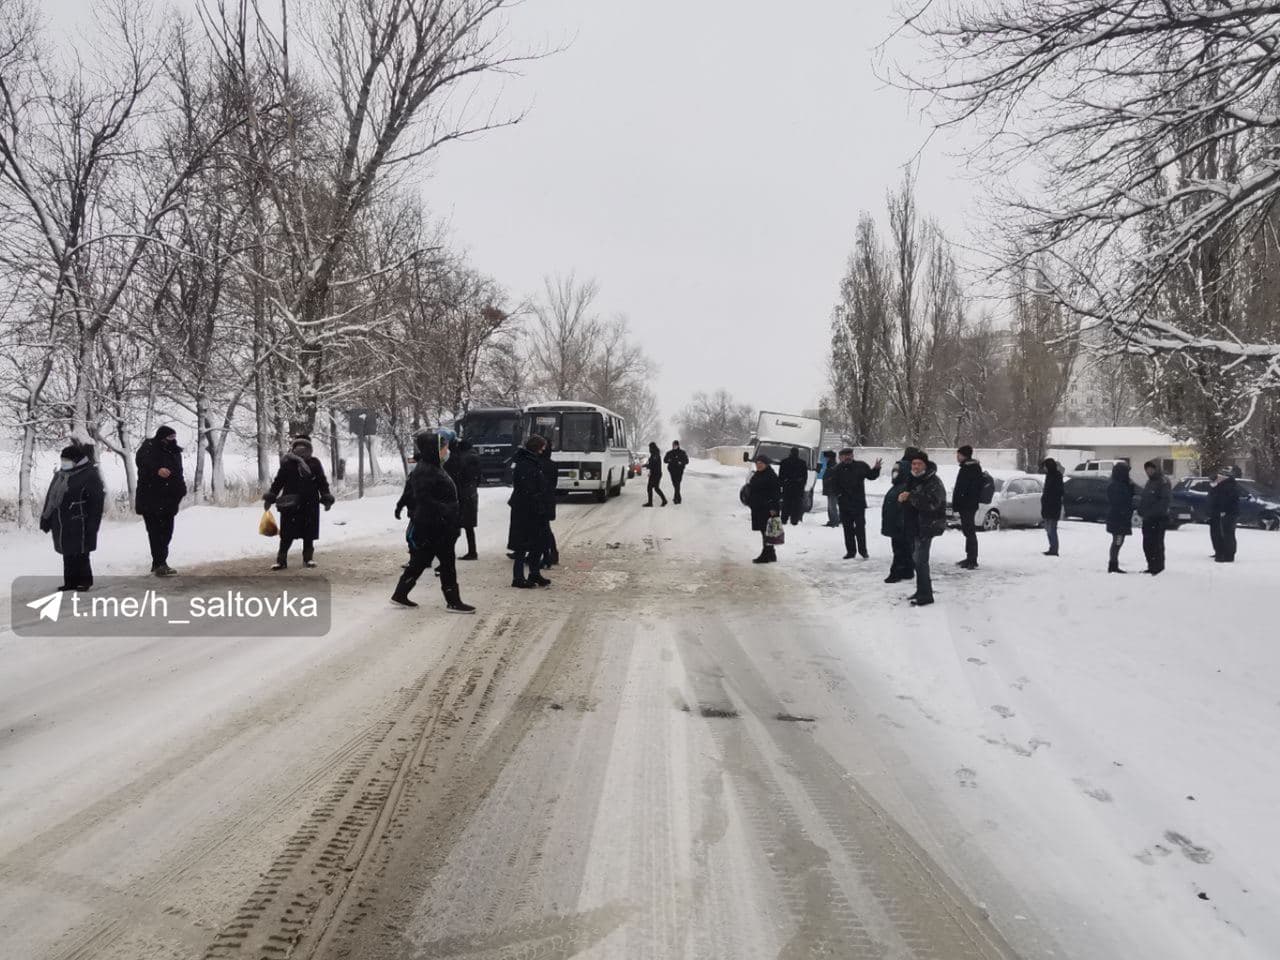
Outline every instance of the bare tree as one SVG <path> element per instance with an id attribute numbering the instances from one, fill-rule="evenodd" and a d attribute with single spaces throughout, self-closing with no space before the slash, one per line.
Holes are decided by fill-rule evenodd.
<path id="1" fill-rule="evenodd" d="M 716 446 L 744 444 L 756 428 L 756 414 L 750 405 L 737 402 L 728 391 L 722 388 L 711 394 L 696 392 L 688 404 L 677 414 L 675 420 L 681 431 L 682 445 L 696 451 L 704 451 Z"/>
<path id="2" fill-rule="evenodd" d="M 855 241 L 840 288 L 840 298 L 831 316 L 832 346 L 829 377 L 836 404 L 856 443 L 861 446 L 879 439 L 882 428 L 884 409 L 885 340 L 889 335 L 890 296 L 889 263 L 872 217 L 864 212 L 859 219 L 855 233 Z"/>
<path id="3" fill-rule="evenodd" d="M 594 310 L 599 288 L 593 279 L 580 282 L 572 274 L 545 278 L 542 296 L 531 305 L 532 323 L 529 331 L 528 352 L 536 384 L 549 399 L 578 399 L 577 392 L 585 388 L 591 371 L 596 341 L 602 329 L 602 321 Z"/>

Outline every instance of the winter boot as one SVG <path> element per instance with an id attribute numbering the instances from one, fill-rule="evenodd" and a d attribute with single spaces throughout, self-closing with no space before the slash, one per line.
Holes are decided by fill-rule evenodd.
<path id="1" fill-rule="evenodd" d="M 176 575 L 177 571 L 167 565 L 167 563 L 162 563 L 154 566 L 153 569 L 153 574 L 159 577 L 168 577 Z"/>
<path id="2" fill-rule="evenodd" d="M 272 565 L 271 570 L 276 571 L 287 569 L 287 551 L 282 549 L 278 551 L 276 562 Z"/>
<path id="3" fill-rule="evenodd" d="M 542 576 L 541 573 L 536 573 L 528 577 L 528 583 L 536 587 L 551 587 L 552 581 Z"/>
<path id="4" fill-rule="evenodd" d="M 419 605 L 409 598 L 409 593 L 417 582 L 417 577 L 406 571 L 401 575 L 391 598 L 392 602 L 405 607 L 415 607 Z"/>
<path id="5" fill-rule="evenodd" d="M 470 561 L 478 560 L 478 555 L 476 549 L 476 541 L 474 528 L 467 528 L 465 532 L 467 541 L 468 549 L 467 553 L 460 557 L 459 560 Z"/>
<path id="6" fill-rule="evenodd" d="M 511 584 L 513 588 L 524 589 L 530 589 L 536 586 L 527 579 L 523 578 L 514 578 Z"/>
<path id="7" fill-rule="evenodd" d="M 930 605 L 934 603 L 934 599 L 931 597 L 921 598 L 918 597 L 910 601 L 911 606 L 920 607 Z"/>
<path id="8" fill-rule="evenodd" d="M 1043 556 L 1050 556 L 1055 557 L 1059 556 L 1058 550 L 1051 549 L 1043 552 Z"/>
<path id="9" fill-rule="evenodd" d="M 443 590 L 447 607 L 450 612 L 462 614 L 474 614 L 477 609 L 473 606 L 465 603 L 461 600 L 459 588 L 457 586 Z"/>
<path id="10" fill-rule="evenodd" d="M 776 548 L 772 545 L 770 545 L 765 548 L 766 562 L 770 563 L 777 562 Z"/>
<path id="11" fill-rule="evenodd" d="M 759 564 L 770 562 L 768 558 L 768 547 L 763 547 L 760 555 L 752 560 L 752 563 Z"/>

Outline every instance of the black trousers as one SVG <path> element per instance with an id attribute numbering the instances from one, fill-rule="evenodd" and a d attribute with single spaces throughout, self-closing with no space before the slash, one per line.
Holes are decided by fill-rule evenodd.
<path id="1" fill-rule="evenodd" d="M 841 506 L 840 511 L 840 519 L 843 530 L 846 554 L 858 554 L 864 558 L 868 556 L 866 533 L 865 508 L 858 508 Z"/>
<path id="2" fill-rule="evenodd" d="M 543 523 L 538 568 L 543 569 L 559 563 L 558 545 L 551 521 L 546 519 Z"/>
<path id="3" fill-rule="evenodd" d="M 915 571 L 913 556 L 913 543 L 908 537 L 891 537 L 892 559 L 890 574 L 899 579 L 908 579 L 914 577 Z"/>
<path id="4" fill-rule="evenodd" d="M 153 564 L 153 568 L 166 564 L 169 552 L 169 548 L 174 530 L 174 512 L 163 511 L 143 514 L 143 518 L 148 537 Z"/>
<path id="5" fill-rule="evenodd" d="M 281 536 L 278 552 L 278 562 L 283 563 L 287 562 L 287 555 L 294 541 L 292 538 L 286 538 Z M 314 540 L 306 538 L 302 539 L 302 558 L 304 563 L 311 561 L 314 557 Z"/>
<path id="6" fill-rule="evenodd" d="M 1210 532 L 1215 558 L 1224 561 L 1234 561 L 1237 549 L 1236 530 L 1237 520 L 1236 516 L 1218 515 L 1210 517 Z"/>
<path id="7" fill-rule="evenodd" d="M 1163 517 L 1143 520 L 1142 531 L 1143 549 L 1147 564 L 1148 571 L 1152 573 L 1161 573 L 1165 568 L 1165 532 L 1167 524 Z"/>
<path id="8" fill-rule="evenodd" d="M 398 586 L 398 591 L 406 595 L 414 586 L 421 575 L 437 561 L 441 588 L 446 600 L 452 599 L 453 595 L 458 593 L 458 585 L 455 550 L 457 534 L 428 540 L 424 543 L 410 541 L 409 560 L 402 574 Z"/>
<path id="9" fill-rule="evenodd" d="M 654 492 L 656 492 L 663 504 L 667 504 L 667 499 L 660 486 L 661 478 L 655 478 L 651 476 L 648 481 L 647 494 L 648 492 L 648 504 L 652 505 Z"/>
<path id="10" fill-rule="evenodd" d="M 1119 569 L 1119 555 L 1121 550 L 1128 535 L 1123 533 L 1113 533 L 1111 544 L 1109 551 L 1109 571 Z"/>
<path id="11" fill-rule="evenodd" d="M 677 503 L 681 503 L 681 487 L 683 475 L 683 471 L 672 470 L 670 474 L 673 491 L 673 502 Z"/>
<path id="12" fill-rule="evenodd" d="M 94 580 L 89 553 L 82 554 L 63 554 L 64 587 L 70 588 L 91 586 Z"/>
<path id="13" fill-rule="evenodd" d="M 797 526 L 801 521 L 805 512 L 805 494 L 802 489 L 799 493 L 789 493 L 784 490 L 780 515 L 782 523 L 789 523 Z"/>
<path id="14" fill-rule="evenodd" d="M 978 559 L 978 543 L 976 523 L 976 509 L 958 511 L 961 524 L 961 530 L 964 537 L 966 560 L 975 563 Z"/>

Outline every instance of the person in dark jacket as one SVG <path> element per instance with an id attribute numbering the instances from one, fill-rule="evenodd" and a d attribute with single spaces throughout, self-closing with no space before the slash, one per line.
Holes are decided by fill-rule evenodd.
<path id="1" fill-rule="evenodd" d="M 97 538 L 105 507 L 105 487 L 98 469 L 93 460 L 93 448 L 73 442 L 61 451 L 59 468 L 49 486 L 40 516 L 40 531 L 51 534 L 55 551 L 63 557 L 63 591 L 86 591 L 92 587 L 93 577 L 90 555 L 96 549 Z"/>
<path id="2" fill-rule="evenodd" d="M 1118 462 L 1113 466 L 1110 481 L 1107 488 L 1107 500 L 1108 504 L 1106 530 L 1112 537 L 1109 555 L 1108 573 L 1126 573 L 1119 565 L 1119 554 L 1125 540 L 1132 532 L 1132 520 L 1136 487 L 1130 479 L 1130 468 L 1127 462 Z"/>
<path id="3" fill-rule="evenodd" d="M 1143 572 L 1158 576 L 1165 568 L 1165 536 L 1172 497 L 1171 485 L 1155 461 L 1147 461 L 1143 466 L 1148 479 L 1141 493 L 1139 504 L 1139 514 L 1142 520 L 1143 548 L 1148 568 Z"/>
<path id="4" fill-rule="evenodd" d="M 455 438 L 450 443 L 448 456 L 442 467 L 453 481 L 457 490 L 462 531 L 466 534 L 468 552 L 457 559 L 467 561 L 477 560 L 475 530 L 478 518 L 478 489 L 482 478 L 480 460 L 468 440 Z"/>
<path id="5" fill-rule="evenodd" d="M 449 611 L 464 614 L 475 613 L 475 607 L 461 601 L 455 558 L 455 546 L 460 534 L 464 508 L 459 498 L 458 487 L 447 469 L 448 461 L 453 458 L 451 446 L 455 441 L 451 430 L 423 430 L 415 436 L 415 465 L 406 481 L 403 492 L 395 508 L 395 518 L 400 519 L 402 510 L 408 510 L 410 520 L 406 533 L 409 557 L 390 600 L 401 606 L 417 607 L 408 595 L 422 574 L 437 561 L 441 589 Z"/>
<path id="6" fill-rule="evenodd" d="M 752 530 L 760 533 L 762 537 L 762 553 L 752 561 L 758 564 L 777 562 L 776 547 L 768 543 L 766 534 L 769 518 L 779 515 L 782 505 L 782 487 L 778 476 L 766 455 L 758 454 L 755 460 L 755 470 L 748 482 L 747 504 L 750 510 Z"/>
<path id="7" fill-rule="evenodd" d="M 183 471 L 182 448 L 178 446 L 176 431 L 165 424 L 158 428 L 153 437 L 143 441 L 135 455 L 137 470 L 135 509 L 143 518 L 148 537 L 152 559 L 152 572 L 159 576 L 172 576 L 175 572 L 167 563 L 176 515 L 181 501 L 187 493 Z"/>
<path id="8" fill-rule="evenodd" d="M 276 561 L 271 570 L 286 570 L 288 553 L 294 540 L 302 539 L 302 554 L 304 567 L 312 568 L 316 566 L 314 559 L 314 543 L 319 537 L 321 505 L 327 512 L 334 502 L 322 464 L 313 454 L 310 436 L 300 435 L 291 440 L 290 451 L 281 457 L 280 467 L 264 500 L 265 507 L 277 506 L 280 513 L 280 542 Z"/>
<path id="9" fill-rule="evenodd" d="M 894 583 L 913 578 L 916 574 L 912 558 L 913 546 L 906 533 L 905 518 L 905 505 L 899 501 L 899 496 L 905 489 L 910 473 L 910 449 L 891 471 L 892 485 L 882 500 L 881 534 L 891 539 L 892 559 L 889 573 L 884 582 Z"/>
<path id="10" fill-rule="evenodd" d="M 976 521 L 976 514 L 979 507 L 983 481 L 981 463 L 973 458 L 973 448 L 968 445 L 962 445 L 956 451 L 958 469 L 952 495 L 951 506 L 958 516 L 965 543 L 965 558 L 956 564 L 963 569 L 976 569 L 978 565 L 978 543 Z"/>
<path id="11" fill-rule="evenodd" d="M 1211 483 L 1208 495 L 1208 510 L 1210 533 L 1215 562 L 1226 563 L 1234 562 L 1237 548 L 1236 531 L 1240 501 L 1243 497 L 1243 492 L 1227 466 L 1218 469 Z"/>
<path id="12" fill-rule="evenodd" d="M 671 479 L 673 490 L 672 502 L 677 505 L 682 504 L 682 494 L 681 487 L 684 472 L 688 465 L 689 459 L 687 453 L 680 447 L 680 443 L 677 439 L 672 445 L 672 449 L 665 454 L 664 461 Z"/>
<path id="13" fill-rule="evenodd" d="M 547 446 L 547 440 L 536 434 L 529 437 L 514 456 L 512 492 L 508 502 L 511 510 L 511 520 L 508 544 L 513 553 L 513 587 L 525 589 L 538 586 L 550 586 L 550 581 L 540 575 L 540 558 L 545 546 L 544 531 L 546 520 L 546 475 L 543 468 L 543 451 Z"/>
<path id="14" fill-rule="evenodd" d="M 787 457 L 782 460 L 778 468 L 777 475 L 781 485 L 782 499 L 781 522 L 799 525 L 805 512 L 805 502 L 808 480 L 808 466 L 800 456 L 799 447 L 792 447 Z"/>
<path id="15" fill-rule="evenodd" d="M 655 492 L 661 499 L 661 504 L 664 508 L 668 503 L 667 499 L 661 488 L 663 458 L 660 450 L 655 442 L 649 442 L 649 456 L 646 469 L 648 473 L 647 502 L 641 506 L 648 507 L 653 507 L 653 496 Z"/>
<path id="16" fill-rule="evenodd" d="M 879 478 L 882 461 L 878 458 L 873 466 L 868 466 L 865 462 L 854 459 L 854 451 L 848 447 L 840 451 L 838 463 L 835 470 L 834 485 L 837 494 L 839 514 L 843 528 L 846 552 L 844 559 L 860 558 L 868 559 L 865 516 L 866 510 L 865 481 Z"/>
<path id="17" fill-rule="evenodd" d="M 909 475 L 904 490 L 898 494 L 898 500 L 904 507 L 904 527 L 913 544 L 912 560 L 915 568 L 917 585 L 916 593 L 909 598 L 913 606 L 931 605 L 934 601 L 929 563 L 932 540 L 945 532 L 947 499 L 945 487 L 937 475 L 937 468 L 924 452 L 916 450 L 912 456 Z"/>
<path id="18" fill-rule="evenodd" d="M 544 509 L 542 536 L 542 549 L 539 565 L 540 569 L 547 569 L 559 565 L 558 545 L 554 532 L 553 524 L 557 514 L 557 493 L 559 478 L 559 468 L 554 460 L 551 445 L 546 443 L 540 455 L 544 479 L 543 493 Z"/>
<path id="19" fill-rule="evenodd" d="M 835 473 L 837 466 L 837 453 L 831 449 L 823 452 L 822 459 L 818 474 L 818 480 L 821 486 L 821 491 L 826 500 L 828 520 L 825 526 L 831 528 L 841 526 L 835 477 Z"/>
<path id="20" fill-rule="evenodd" d="M 1064 498 L 1064 477 L 1055 459 L 1047 458 L 1040 464 L 1045 476 L 1041 500 L 1041 514 L 1048 540 L 1048 549 L 1043 553 L 1047 556 L 1059 556 L 1058 524 L 1062 513 Z"/>

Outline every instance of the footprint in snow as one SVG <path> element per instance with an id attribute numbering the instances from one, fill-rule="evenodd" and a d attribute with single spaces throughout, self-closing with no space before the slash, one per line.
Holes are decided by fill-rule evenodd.
<path id="1" fill-rule="evenodd" d="M 1199 864 L 1208 864 L 1214 859 L 1214 853 L 1207 848 L 1196 845 L 1187 837 L 1174 831 L 1165 831 L 1164 838 L 1169 842 L 1180 848 L 1185 857 Z"/>
<path id="2" fill-rule="evenodd" d="M 961 767 L 954 772 L 960 787 L 973 789 L 977 789 L 977 772 L 967 767 Z"/>
<path id="3" fill-rule="evenodd" d="M 1015 712 L 1006 706 L 998 704 L 991 706 L 991 710 L 1003 718 L 1008 719 L 1015 716 Z"/>
<path id="4" fill-rule="evenodd" d="M 993 638 L 985 638 L 981 640 L 980 639 L 979 644 L 985 647 L 988 647 L 995 644 L 996 642 Z"/>
<path id="5" fill-rule="evenodd" d="M 1114 800 L 1113 795 L 1105 789 L 1093 787 L 1088 781 L 1082 778 L 1076 778 L 1073 782 L 1079 787 L 1085 795 L 1099 802 L 1110 803 Z"/>
<path id="6" fill-rule="evenodd" d="M 975 657 L 969 657 L 966 662 L 979 666 L 986 666 L 986 661 L 980 659 Z"/>
<path id="7" fill-rule="evenodd" d="M 876 716 L 884 724 L 897 729 L 905 729 L 905 725 L 886 715 L 888 714 L 881 713 Z"/>
<path id="8" fill-rule="evenodd" d="M 1135 855 L 1135 858 L 1144 864 L 1150 866 L 1155 864 L 1157 858 L 1162 858 L 1170 856 L 1173 851 L 1161 844 L 1154 844 L 1153 846 Z"/>

